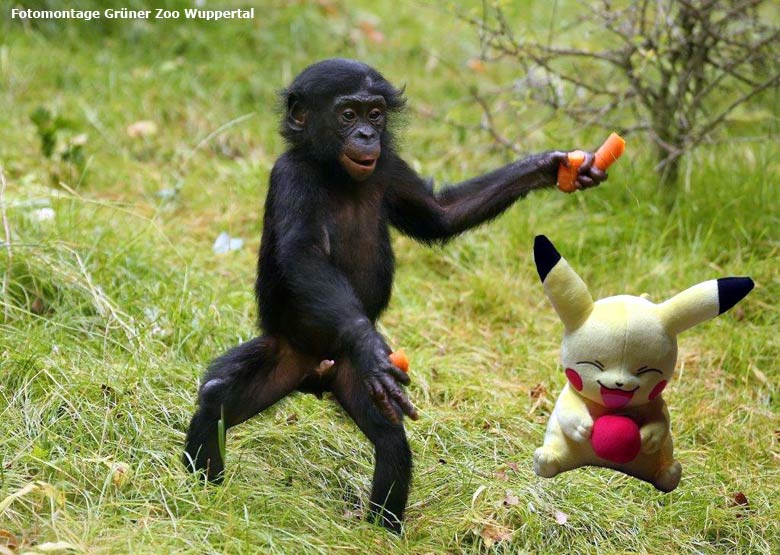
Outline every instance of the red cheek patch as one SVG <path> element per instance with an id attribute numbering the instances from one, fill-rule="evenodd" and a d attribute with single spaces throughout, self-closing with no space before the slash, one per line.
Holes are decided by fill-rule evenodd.
<path id="1" fill-rule="evenodd" d="M 573 369 L 569 368 L 565 369 L 565 374 L 568 380 L 571 384 L 577 391 L 581 391 L 583 387 L 582 379 L 578 373 Z"/>
<path id="2" fill-rule="evenodd" d="M 652 400 L 662 393 L 668 383 L 666 380 L 662 380 L 655 386 L 649 395 L 648 400 Z"/>

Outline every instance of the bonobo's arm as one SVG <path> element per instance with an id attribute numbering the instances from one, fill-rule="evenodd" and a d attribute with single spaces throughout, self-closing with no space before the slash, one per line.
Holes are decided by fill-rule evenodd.
<path id="1" fill-rule="evenodd" d="M 317 211 L 323 209 L 313 191 L 304 191 L 302 186 L 293 186 L 288 183 L 278 188 L 287 188 L 282 194 L 275 194 L 274 218 L 272 223 L 276 237 L 276 256 L 284 280 L 291 293 L 291 302 L 306 330 L 332 342 L 334 348 L 347 354 L 361 376 L 369 394 L 381 412 L 392 422 L 400 422 L 401 416 L 395 406 L 414 420 L 418 416 L 397 382 L 409 384 L 409 377 L 389 362 L 388 355 L 391 351 L 364 311 L 347 277 L 327 259 L 322 244 L 322 219 Z"/>
<path id="2" fill-rule="evenodd" d="M 555 185 L 559 165 L 566 162 L 566 153 L 553 151 L 530 156 L 486 174 L 446 188 L 434 193 L 431 184 L 425 181 L 398 156 L 388 160 L 390 178 L 386 198 L 391 223 L 407 235 L 425 242 L 445 241 L 462 232 L 498 216 L 518 199 L 524 197 L 532 190 Z M 606 174 L 592 166 L 593 154 L 588 153 L 579 171 L 577 185 L 582 189 L 597 185 L 606 178 Z"/>

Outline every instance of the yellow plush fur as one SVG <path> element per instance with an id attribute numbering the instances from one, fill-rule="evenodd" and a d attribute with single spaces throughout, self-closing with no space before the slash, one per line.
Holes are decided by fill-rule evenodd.
<path id="1" fill-rule="evenodd" d="M 730 308 L 752 289 L 753 283 L 749 278 L 728 278 L 703 282 L 682 292 L 663 303 L 655 304 L 644 298 L 624 295 L 610 297 L 594 302 L 584 282 L 543 235 L 535 241 L 535 258 L 544 289 L 565 327 L 560 358 L 569 380 L 559 395 L 548 424 L 543 445 L 534 452 L 534 471 L 545 478 L 585 465 L 609 467 L 648 482 L 664 492 L 677 488 L 681 475 L 681 465 L 674 457 L 669 414 L 661 393 L 673 375 L 677 358 L 677 334 Z M 621 463 L 603 459 L 595 453 L 591 440 L 594 423 L 600 416 L 607 415 L 627 416 L 638 425 L 641 442 L 639 452 L 633 460 Z"/>

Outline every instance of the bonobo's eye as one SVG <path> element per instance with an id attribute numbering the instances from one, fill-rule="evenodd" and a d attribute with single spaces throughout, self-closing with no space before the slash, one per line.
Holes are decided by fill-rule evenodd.
<path id="1" fill-rule="evenodd" d="M 659 369 L 654 368 L 650 368 L 646 366 L 642 366 L 636 371 L 636 375 L 638 376 L 644 374 L 648 372 L 656 372 L 660 374 L 664 373 Z"/>
<path id="2" fill-rule="evenodd" d="M 354 110 L 350 109 L 346 109 L 342 112 L 341 116 L 342 120 L 348 123 L 354 122 L 356 120 L 357 116 L 356 112 Z"/>
<path id="3" fill-rule="evenodd" d="M 373 123 L 380 123 L 382 119 L 383 115 L 382 111 L 378 108 L 374 108 L 369 114 L 369 120 Z"/>

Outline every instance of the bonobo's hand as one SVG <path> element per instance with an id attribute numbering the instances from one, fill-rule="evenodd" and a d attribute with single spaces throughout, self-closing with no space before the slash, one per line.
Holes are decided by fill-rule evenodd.
<path id="1" fill-rule="evenodd" d="M 407 398 L 399 383 L 406 385 L 410 382 L 409 376 L 391 363 L 388 357 L 390 350 L 379 334 L 375 333 L 359 347 L 355 357 L 355 362 L 370 396 L 382 414 L 390 421 L 397 424 L 401 422 L 402 415 L 398 410 L 407 415 L 413 420 L 417 420 L 418 416 L 417 411 Z"/>
<path id="2" fill-rule="evenodd" d="M 575 182 L 577 189 L 585 189 L 597 186 L 602 182 L 606 180 L 608 176 L 606 172 L 599 169 L 593 165 L 595 158 L 594 152 L 584 151 L 585 153 L 585 159 L 578 170 L 578 175 Z M 558 169 L 560 165 L 569 166 L 568 157 L 568 153 L 559 151 L 551 151 L 543 154 L 543 164 L 545 173 L 549 176 L 552 184 L 557 182 Z"/>

